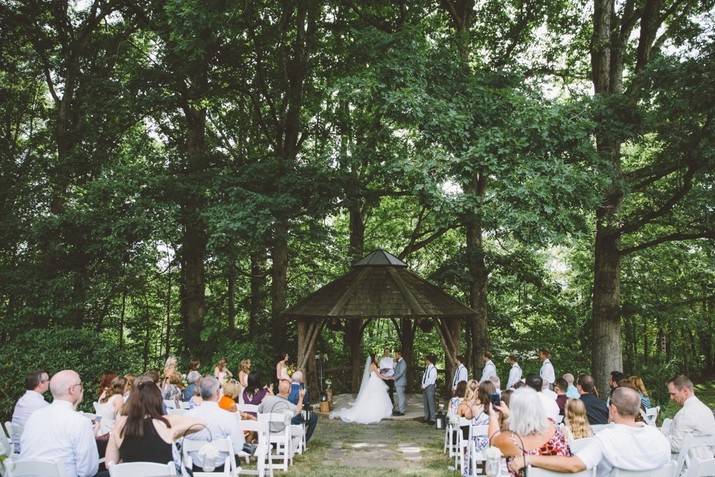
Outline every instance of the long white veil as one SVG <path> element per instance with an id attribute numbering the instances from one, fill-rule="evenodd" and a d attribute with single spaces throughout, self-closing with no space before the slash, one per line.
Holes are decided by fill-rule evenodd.
<path id="1" fill-rule="evenodd" d="M 367 385 L 370 377 L 370 373 L 371 357 L 372 356 L 368 355 L 366 361 L 362 378 L 358 394 L 356 400 L 361 396 Z"/>

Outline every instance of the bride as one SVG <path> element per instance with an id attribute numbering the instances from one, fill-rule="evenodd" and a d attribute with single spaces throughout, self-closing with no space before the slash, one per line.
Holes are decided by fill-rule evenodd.
<path id="1" fill-rule="evenodd" d="M 332 412 L 330 418 L 339 418 L 346 422 L 350 422 L 362 424 L 378 423 L 383 419 L 391 416 L 393 407 L 388 394 L 388 385 L 384 382 L 384 378 L 380 373 L 373 353 L 367 359 L 359 392 L 352 406 L 348 408 L 342 408 Z"/>

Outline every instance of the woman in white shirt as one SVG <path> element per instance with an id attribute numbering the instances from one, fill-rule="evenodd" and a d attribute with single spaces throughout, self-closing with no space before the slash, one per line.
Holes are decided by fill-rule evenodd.
<path id="1" fill-rule="evenodd" d="M 95 411 L 101 418 L 97 435 L 104 436 L 111 432 L 117 417 L 119 415 L 124 404 L 124 394 L 126 383 L 125 378 L 118 376 L 113 379 L 107 391 L 104 395 L 95 405 Z"/>

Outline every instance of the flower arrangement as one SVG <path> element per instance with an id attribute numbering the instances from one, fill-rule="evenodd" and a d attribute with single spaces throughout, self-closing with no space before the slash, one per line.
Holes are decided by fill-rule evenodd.
<path id="1" fill-rule="evenodd" d="M 290 376 L 291 378 L 297 369 L 296 365 L 292 364 L 287 364 L 286 366 L 286 370 L 288 374 L 289 378 Z"/>
<path id="2" fill-rule="evenodd" d="M 330 389 L 332 384 L 332 380 L 330 379 L 325 379 L 325 383 L 326 389 Z"/>

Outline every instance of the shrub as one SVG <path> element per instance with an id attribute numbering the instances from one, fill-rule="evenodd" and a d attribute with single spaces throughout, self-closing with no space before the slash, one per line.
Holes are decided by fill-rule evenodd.
<path id="1" fill-rule="evenodd" d="M 80 407 L 84 410 L 91 410 L 93 401 L 97 400 L 98 380 L 102 373 L 110 371 L 120 374 L 128 372 L 136 372 L 142 367 L 140 358 L 133 352 L 129 350 L 120 351 L 118 345 L 111 338 L 90 329 L 48 328 L 50 329 L 36 329 L 25 332 L 3 346 L 3 358 L 0 364 L 0 415 L 4 420 L 10 418 L 16 401 L 24 392 L 24 380 L 27 373 L 39 369 L 45 369 L 50 375 L 64 369 L 72 369 L 78 372 L 85 386 L 83 402 Z"/>

